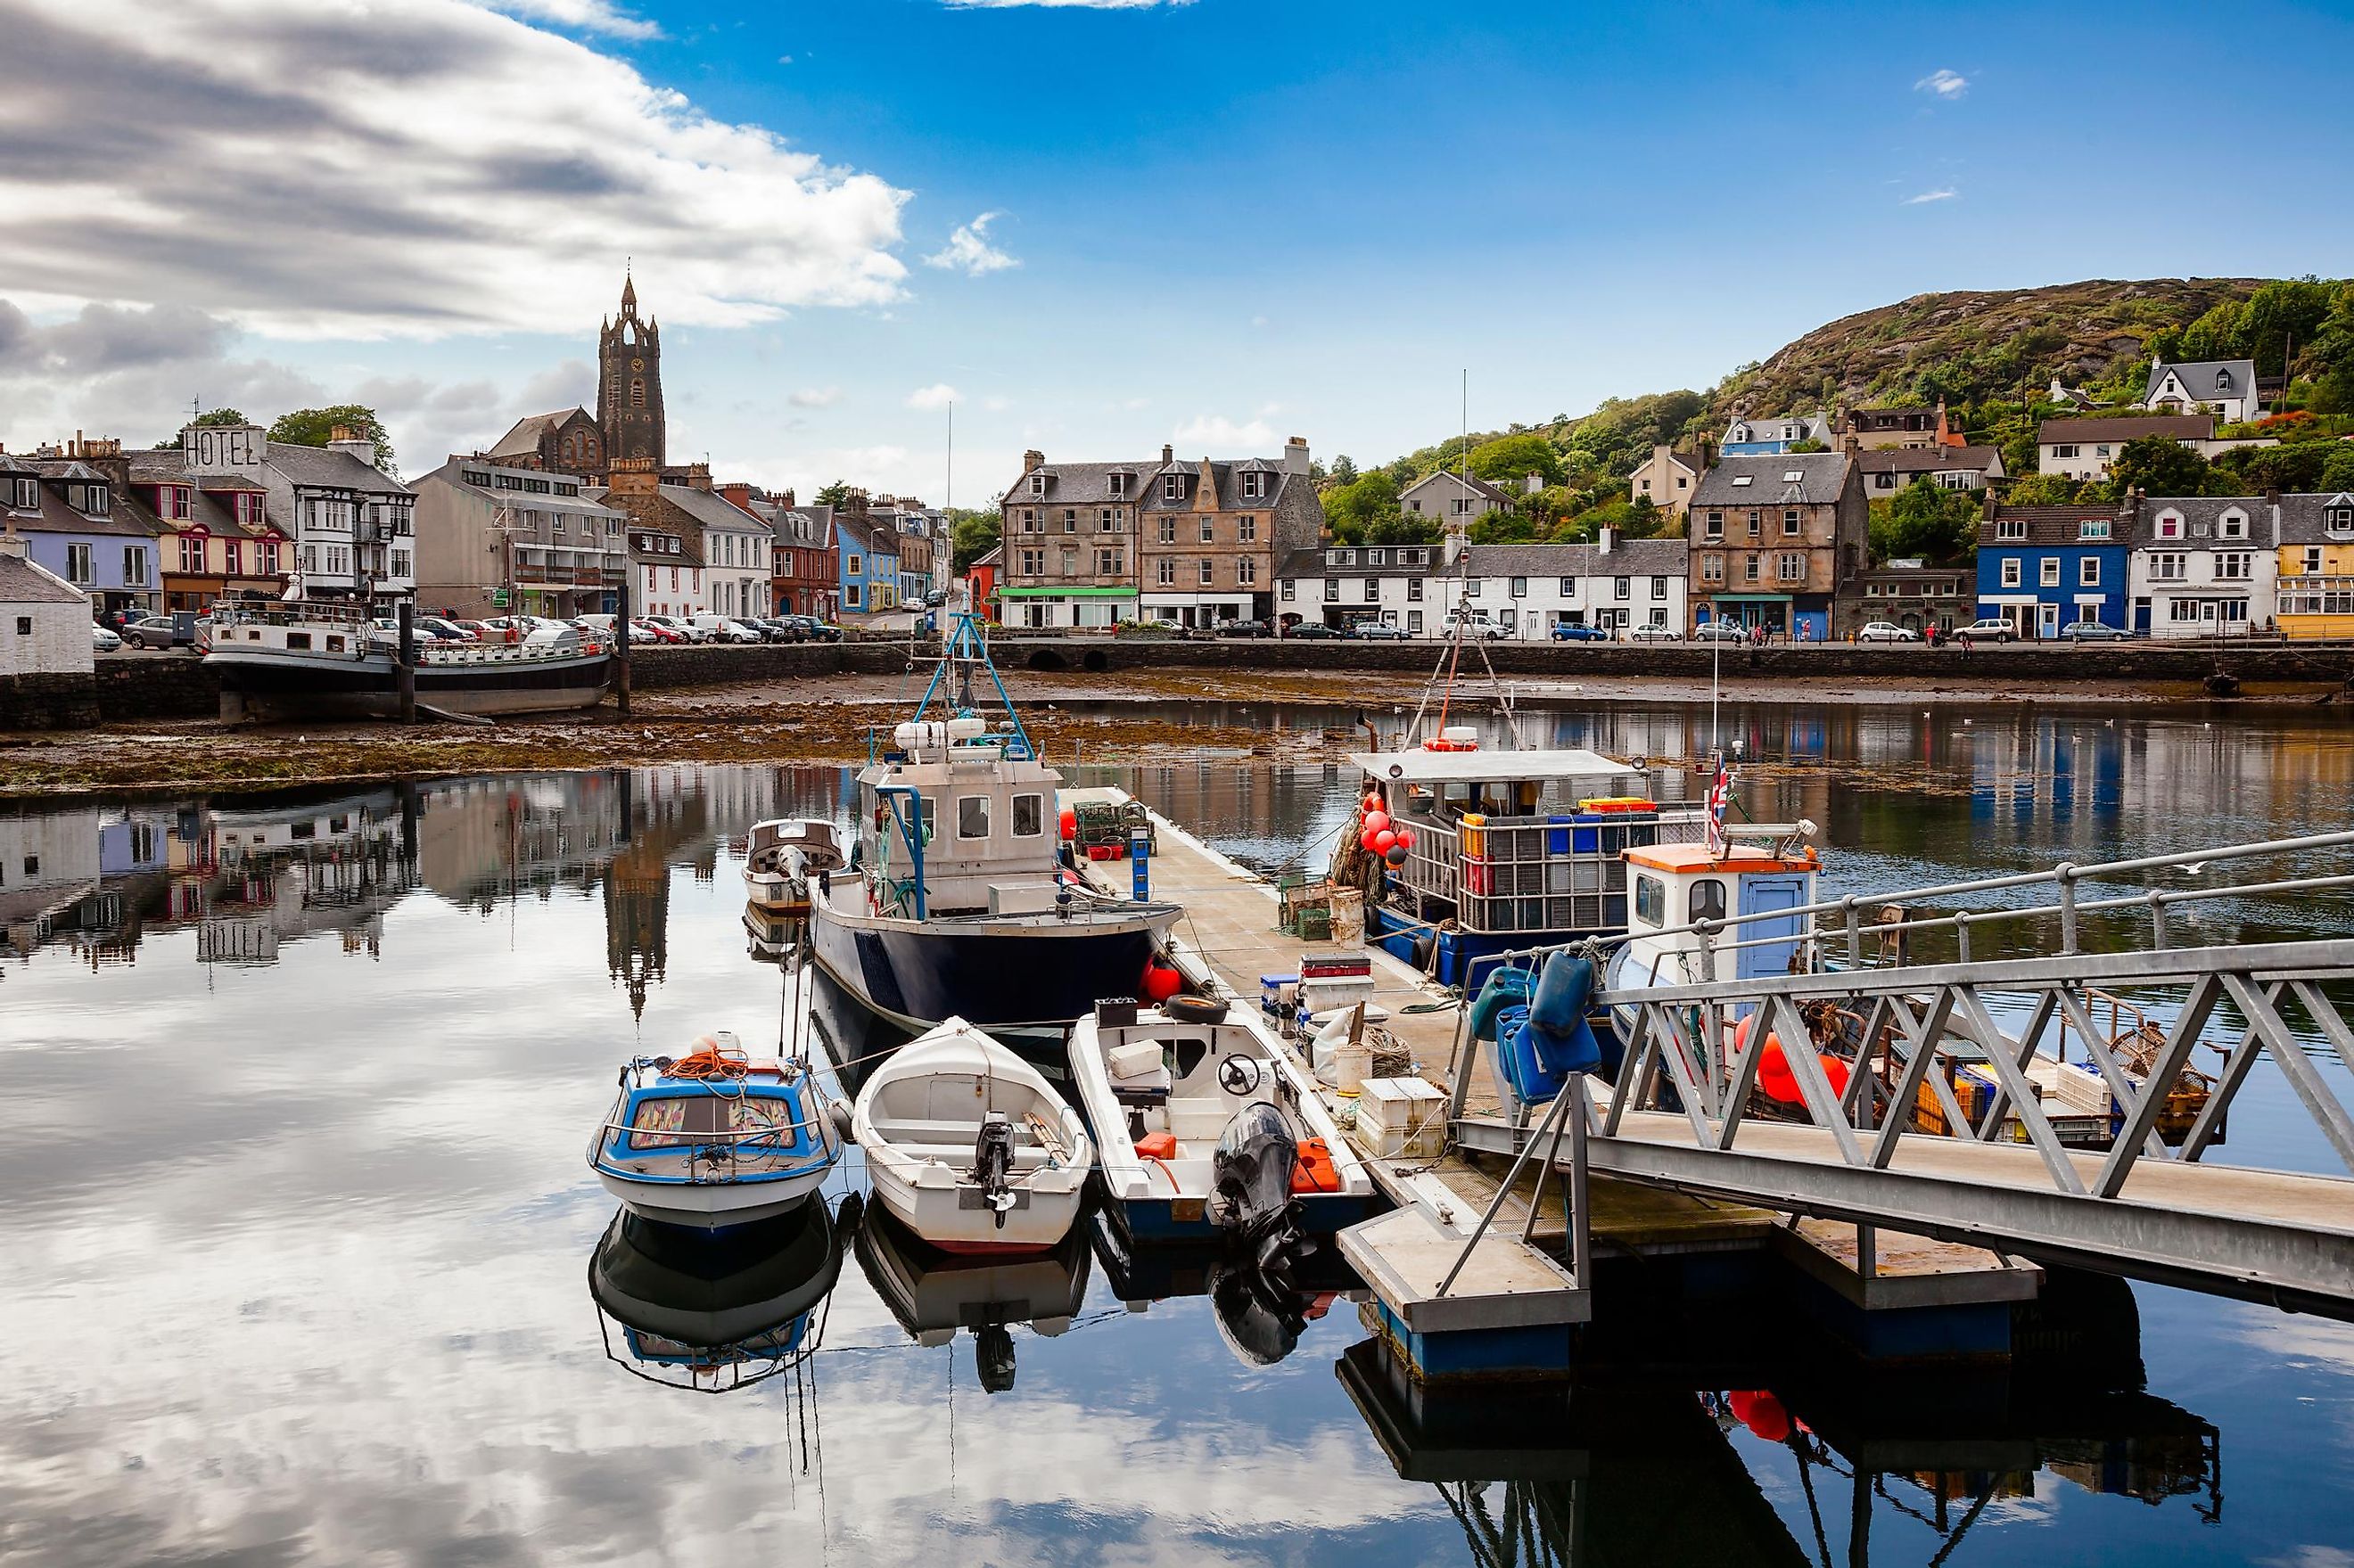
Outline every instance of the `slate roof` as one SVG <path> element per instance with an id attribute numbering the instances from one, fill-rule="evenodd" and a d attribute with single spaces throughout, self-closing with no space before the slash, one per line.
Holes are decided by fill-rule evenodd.
<path id="1" fill-rule="evenodd" d="M 2153 364 L 2142 401 L 2147 406 L 2158 393 L 2168 372 L 2174 373 L 2186 395 L 2195 401 L 2217 401 L 2248 397 L 2256 390 L 2257 379 L 2253 359 Z M 2218 376 L 2229 376 L 2228 385 L 2218 386 Z"/>
<path id="2" fill-rule="evenodd" d="M 831 543 L 834 526 L 834 510 L 831 505 L 813 505 L 778 508 L 773 526 L 776 539 L 789 546 L 822 549 Z M 797 524 L 804 525 L 800 532 L 796 531 Z"/>
<path id="3" fill-rule="evenodd" d="M 1484 577 L 1545 577 L 1685 576 L 1689 563 L 1689 546 L 1683 539 L 1619 540 L 1606 555 L 1591 544 L 1519 544 L 1468 546 L 1464 554 L 1464 575 Z"/>
<path id="4" fill-rule="evenodd" d="M 287 442 L 270 441 L 266 444 L 266 461 L 295 486 L 349 490 L 374 495 L 414 494 L 413 489 L 349 452 Z"/>
<path id="5" fill-rule="evenodd" d="M 1138 501 L 1150 490 L 1157 490 L 1156 477 L 1165 466 L 1156 459 L 1136 461 L 1078 462 L 1047 463 L 1016 480 L 1004 494 L 1002 504 L 1075 505 Z M 1123 494 L 1112 495 L 1108 478 L 1116 471 L 1130 476 Z M 1031 481 L 1035 473 L 1048 477 L 1044 495 L 1031 494 Z"/>
<path id="6" fill-rule="evenodd" d="M 2040 445 L 2109 441 L 2112 445 L 2151 435 L 2164 435 L 2178 439 L 2212 439 L 2215 422 L 2211 415 L 2156 415 L 2111 418 L 2064 418 L 2042 420 L 2037 436 Z"/>
<path id="7" fill-rule="evenodd" d="M 2115 503 L 2089 503 L 2071 505 L 1999 505 L 1993 518 L 1980 520 L 1978 541 L 1984 548 L 2018 547 L 2022 546 L 2102 545 L 2127 545 L 2128 524 L 2122 518 Z M 2082 540 L 2080 525 L 2084 521 L 2106 521 L 2112 527 L 2109 540 Z M 2025 522 L 2026 539 L 1999 539 L 1997 521 Z"/>
<path id="8" fill-rule="evenodd" d="M 2265 496 L 2228 497 L 2145 497 L 2131 534 L 2135 546 L 2158 544 L 2169 548 L 2267 547 L 2274 544 L 2271 511 Z M 2245 514 L 2249 526 L 2246 539 L 2221 540 L 2214 524 L 2226 512 L 2236 511 Z M 2179 514 L 2186 525 L 2182 539 L 2158 539 L 2154 529 L 2160 513 Z M 2203 526 L 2207 531 L 2202 538 L 2197 531 Z"/>
<path id="9" fill-rule="evenodd" d="M 2280 497 L 2281 512 L 2278 544 L 2285 545 L 2313 545 L 2329 542 L 2346 542 L 2349 536 L 2343 528 L 2334 536 L 2327 531 L 2326 514 L 2333 508 L 2354 512 L 2354 493 L 2285 493 Z"/>
<path id="10" fill-rule="evenodd" d="M 1734 418 L 1728 426 L 1724 440 L 1728 444 L 1776 440 L 1818 440 L 1829 445 L 1833 441 L 1833 434 L 1829 419 L 1821 414 L 1801 416 L 1743 417 Z M 1784 427 L 1797 427 L 1796 435 L 1783 435 Z"/>
<path id="11" fill-rule="evenodd" d="M 584 408 L 568 409 L 525 417 L 517 421 L 494 445 L 482 455 L 489 458 L 537 457 L 542 438 L 577 413 L 587 415 Z"/>
<path id="12" fill-rule="evenodd" d="M 1307 578 L 1323 577 L 1328 569 L 1324 564 L 1324 546 L 1320 546 L 1294 550 L 1276 567 L 1272 576 L 1276 577 Z M 1332 567 L 1333 571 L 1364 571 L 1372 568 L 1347 567 Z M 1420 572 L 1427 572 L 1435 568 L 1425 567 L 1411 569 Z"/>
<path id="13" fill-rule="evenodd" d="M 1440 470 L 1416 482 L 1400 493 L 1401 500 L 1443 480 L 1454 481 L 1462 486 L 1502 507 L 1509 507 L 1515 500 L 1512 494 L 1476 475 L 1461 474 L 1450 470 Z"/>
<path id="14" fill-rule="evenodd" d="M 1863 450 L 1854 454 L 1863 473 L 1889 472 L 1912 475 L 1966 470 L 1998 475 L 2002 472 L 2000 450 L 1990 446 L 1937 446 L 1923 448 L 1886 448 Z"/>
<path id="15" fill-rule="evenodd" d="M 161 524 L 133 497 L 126 497 L 120 488 L 110 485 L 110 514 L 95 518 L 73 509 L 67 503 L 62 489 L 68 481 L 104 480 L 104 476 L 77 460 L 32 461 L 25 466 L 41 476 L 38 516 L 16 510 L 9 514 L 17 528 L 47 533 L 153 538 L 161 532 Z"/>
<path id="16" fill-rule="evenodd" d="M 1144 512 L 1191 511 L 1199 507 L 1198 492 L 1202 469 L 1205 461 L 1210 468 L 1218 510 L 1256 509 L 1276 505 L 1292 474 L 1263 459 L 1240 460 L 1178 460 L 1167 465 L 1156 465 L 1158 472 L 1146 485 L 1140 509 Z M 1271 476 L 1273 482 L 1265 486 L 1261 494 L 1246 497 L 1242 494 L 1239 476 L 1248 471 Z M 1173 473 L 1184 479 L 1184 496 L 1174 500 L 1163 499 L 1161 478 Z"/>
<path id="17" fill-rule="evenodd" d="M 19 556 L 0 555 L 0 603 L 69 603 L 88 608 L 90 596 Z"/>
<path id="18" fill-rule="evenodd" d="M 718 493 L 684 485 L 661 484 L 657 493 L 702 526 L 738 532 L 759 531 L 764 525 L 759 518 L 737 507 Z"/>
<path id="19" fill-rule="evenodd" d="M 1850 457 L 1845 452 L 1727 454 L 1702 476 L 1690 504 L 1699 507 L 1833 503 L 1840 498 L 1850 472 Z M 1795 472 L 1799 476 L 1795 482 L 1784 476 Z"/>

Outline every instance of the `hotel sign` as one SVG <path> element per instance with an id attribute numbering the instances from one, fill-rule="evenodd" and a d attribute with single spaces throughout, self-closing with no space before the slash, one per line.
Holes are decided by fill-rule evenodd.
<path id="1" fill-rule="evenodd" d="M 235 472 L 260 467 L 266 460 L 266 433 L 261 427 L 250 425 L 228 426 L 202 426 L 191 424 L 182 430 L 184 461 L 189 472 L 200 474 Z"/>

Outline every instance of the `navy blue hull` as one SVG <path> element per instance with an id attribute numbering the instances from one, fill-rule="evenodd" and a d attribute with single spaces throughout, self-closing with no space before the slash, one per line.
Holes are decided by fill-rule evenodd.
<path id="1" fill-rule="evenodd" d="M 1047 924 L 1015 934 L 961 931 L 943 922 L 881 927 L 849 926 L 829 917 L 822 901 L 813 911 L 810 928 L 813 953 L 828 971 L 862 1003 L 891 1019 L 924 1028 L 956 1016 L 987 1030 L 1017 1025 L 1062 1025 L 1086 1015 L 1105 997 L 1137 997 L 1155 946 L 1151 931 L 1141 926 L 1105 930 Z"/>

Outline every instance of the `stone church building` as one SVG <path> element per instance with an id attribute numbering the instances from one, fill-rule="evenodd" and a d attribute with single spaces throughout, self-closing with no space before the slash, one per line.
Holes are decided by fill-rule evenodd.
<path id="1" fill-rule="evenodd" d="M 571 474 L 599 483 L 608 479 L 616 460 L 648 463 L 663 479 L 684 482 L 688 471 L 667 464 L 659 321 L 641 319 L 633 278 L 625 277 L 619 315 L 601 323 L 599 337 L 598 410 L 594 418 L 583 408 L 525 417 L 482 456 L 503 464 Z"/>

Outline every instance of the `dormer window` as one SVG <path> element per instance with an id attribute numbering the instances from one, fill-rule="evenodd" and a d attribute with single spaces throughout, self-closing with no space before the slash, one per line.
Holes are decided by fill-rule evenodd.
<path id="1" fill-rule="evenodd" d="M 2023 543 L 2027 536 L 2027 523 L 2022 519 L 1999 519 L 1996 524 L 1997 542 L 2001 543 Z"/>
<path id="2" fill-rule="evenodd" d="M 2156 536 L 2161 539 L 2174 540 L 2182 537 L 2182 522 L 2179 516 L 2162 516 L 2157 521 Z"/>
<path id="3" fill-rule="evenodd" d="M 2226 539 L 2244 539 L 2247 535 L 2247 520 L 2244 515 L 2232 514 L 2221 519 L 2220 536 Z"/>
<path id="4" fill-rule="evenodd" d="M 2333 506 L 2325 511 L 2325 527 L 2331 533 L 2354 532 L 2354 506 Z"/>
<path id="5" fill-rule="evenodd" d="M 2111 524 L 2105 520 L 2086 519 L 2079 522 L 2079 539 L 2084 541 L 2107 541 L 2111 536 Z"/>
<path id="6" fill-rule="evenodd" d="M 18 477 L 9 480 L 9 503 L 12 508 L 22 510 L 35 510 L 38 504 L 38 481 L 33 478 Z"/>
<path id="7" fill-rule="evenodd" d="M 1043 497 L 1045 493 L 1047 476 L 1042 472 L 1030 475 L 1030 494 L 1034 497 Z"/>
<path id="8" fill-rule="evenodd" d="M 1264 475 L 1256 471 L 1247 471 L 1242 475 L 1242 495 L 1248 500 L 1261 497 L 1264 493 L 1263 484 Z"/>
<path id="9" fill-rule="evenodd" d="M 2216 386 L 2218 390 L 2229 390 L 2232 386 L 2232 378 L 2229 370 L 2219 368 L 2216 374 Z"/>
<path id="10" fill-rule="evenodd" d="M 1184 498 L 1184 480 L 1181 474 L 1163 475 L 1161 493 L 1164 500 L 1177 501 Z"/>
<path id="11" fill-rule="evenodd" d="M 1126 497 L 1129 476 L 1125 471 L 1114 471 L 1108 475 L 1108 492 L 1110 498 L 1120 499 Z"/>
<path id="12" fill-rule="evenodd" d="M 109 514 L 111 507 L 111 495 L 106 487 L 101 484 L 86 484 L 78 486 L 80 497 L 76 509 L 90 516 L 104 516 Z"/>

